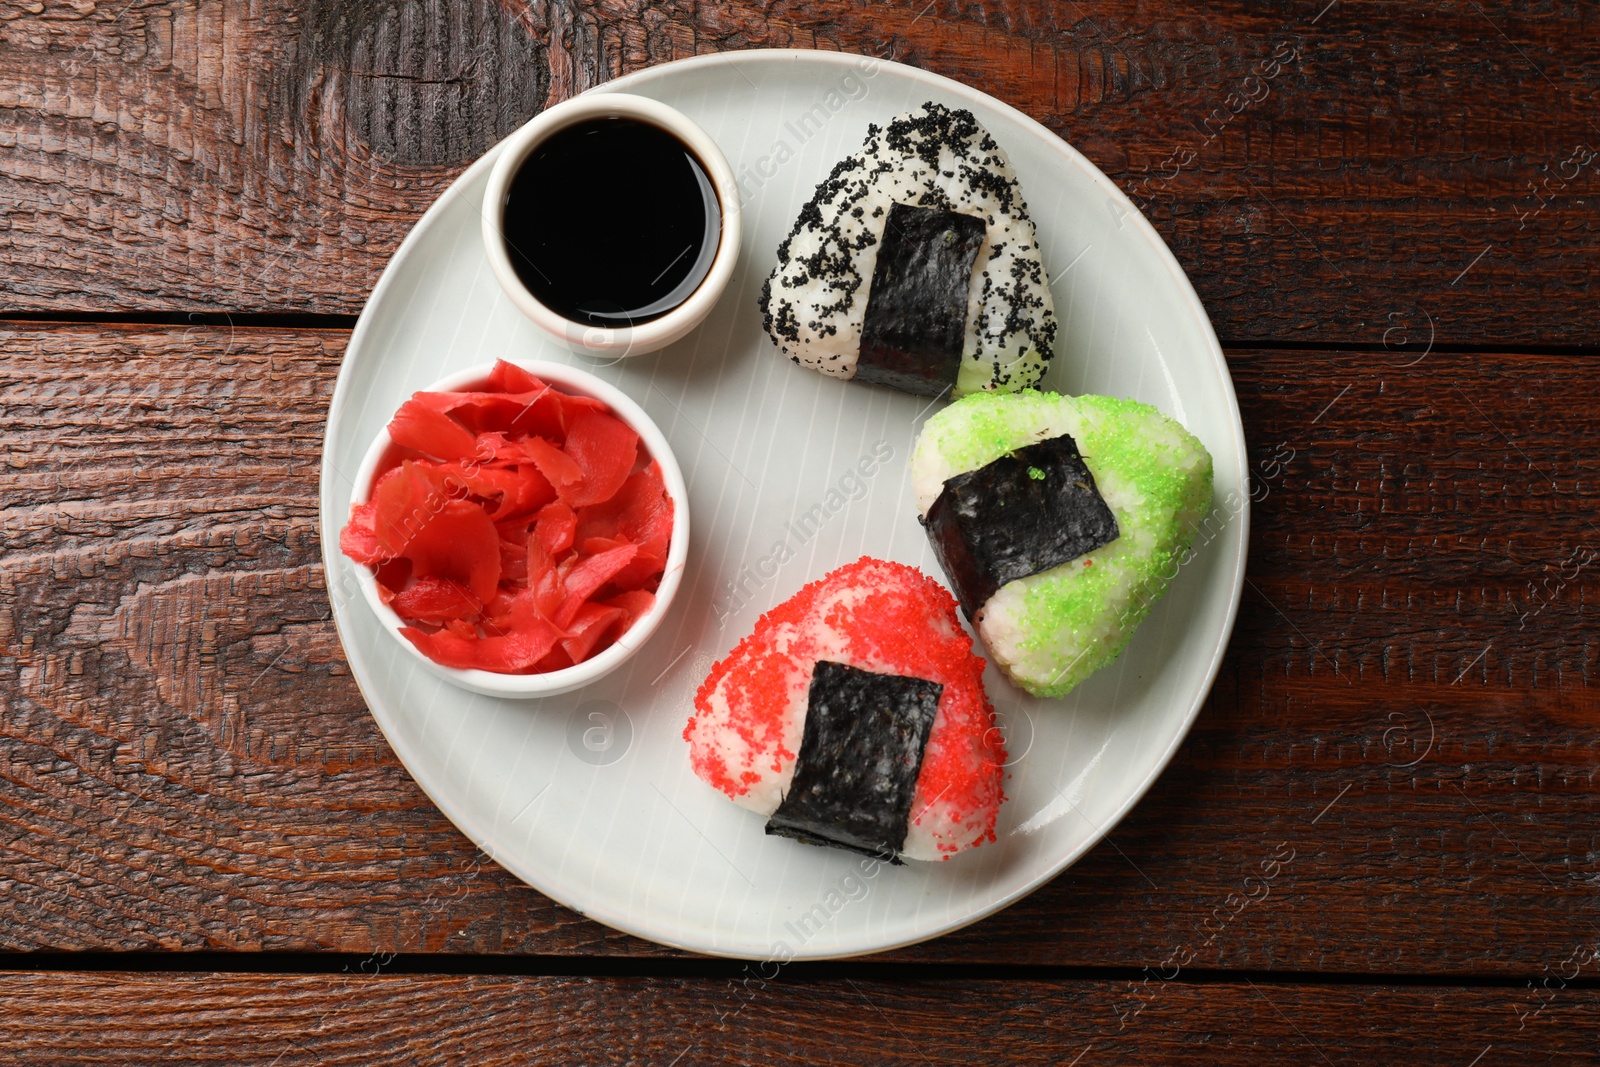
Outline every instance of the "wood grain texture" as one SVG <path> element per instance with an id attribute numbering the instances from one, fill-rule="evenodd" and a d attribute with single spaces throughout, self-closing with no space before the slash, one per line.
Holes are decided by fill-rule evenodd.
<path id="1" fill-rule="evenodd" d="M 131 0 L 0 0 L 0 253 L 7 261 L 3 306 L 15 309 L 211 308 L 354 312 L 418 214 L 473 157 L 539 108 L 622 73 L 704 52 L 755 47 L 847 49 L 891 56 L 974 84 L 1047 123 L 1133 194 L 1189 271 L 1223 338 L 1385 344 L 1406 335 L 1456 344 L 1594 344 L 1591 279 L 1600 265 L 1599 128 L 1588 107 L 1600 33 L 1593 10 L 1573 0 L 1541 4 L 1223 3 L 1197 19 L 1183 4 L 1122 0 L 1101 3 L 806 0 L 642 3 L 638 0 Z"/>
<path id="2" fill-rule="evenodd" d="M 316 491 L 323 421 L 345 335 L 206 327 L 187 329 L 0 330 L 0 384 L 8 433 L 7 466 L 0 475 L 5 540 L 0 572 L 0 747 L 0 868 L 4 947 L 296 948 L 407 944 L 492 950 L 548 941 L 581 952 L 610 937 L 540 898 L 474 852 L 416 788 L 383 742 L 349 676 L 330 620 L 317 540 Z"/>
<path id="3" fill-rule="evenodd" d="M 544 1063 L 625 1064 L 813 1064 L 930 1065 L 981 1062 L 1035 1065 L 1191 1062 L 1213 1064 L 1392 1062 L 1394 1056 L 1421 1055 L 1428 1063 L 1591 1063 L 1600 1001 L 1593 989 L 1562 989 L 1539 1000 L 1518 989 L 1352 985 L 1320 989 L 1272 984 L 1165 982 L 1134 1002 L 1123 982 L 878 981 L 868 968 L 854 980 L 763 980 L 756 972 L 741 980 L 508 978 L 394 975 L 90 974 L 7 974 L 0 995 L 0 1044 L 13 1064 L 273 1064 L 277 1067 Z"/>
<path id="4" fill-rule="evenodd" d="M 1256 495 L 1249 580 L 1239 623 L 1212 697 L 1173 764 L 1107 842 L 1033 897 L 967 930 L 896 954 L 902 960 L 1494 975 L 1536 979 L 1600 939 L 1600 798 L 1591 597 L 1599 593 L 1596 463 L 1586 432 L 1600 389 L 1583 358 L 1551 355 L 1397 356 L 1241 350 L 1229 356 L 1251 440 Z M 576 954 L 668 954 L 582 919 L 523 886 L 475 851 L 424 798 L 383 742 L 349 676 L 331 625 L 319 560 L 315 499 L 322 424 L 345 334 L 318 330 L 0 325 L 0 414 L 7 428 L 0 514 L 0 950 L 201 948 Z"/>

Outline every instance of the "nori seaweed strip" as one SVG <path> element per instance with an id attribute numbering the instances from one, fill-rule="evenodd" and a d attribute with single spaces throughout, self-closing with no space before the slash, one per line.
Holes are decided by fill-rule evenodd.
<path id="1" fill-rule="evenodd" d="M 913 677 L 875 673 L 831 661 L 818 661 L 813 668 L 802 740 L 790 789 L 766 825 L 766 832 L 814 844 L 840 847 L 897 863 L 909 828 L 911 805 L 927 741 L 943 689 L 940 683 Z"/>
<path id="2" fill-rule="evenodd" d="M 958 374 L 966 333 L 969 292 L 974 264 L 986 231 L 984 220 L 969 215 L 896 203 L 890 209 L 872 279 L 864 316 L 855 381 L 886 385 L 914 394 L 937 396 L 952 388 Z"/>
<path id="3" fill-rule="evenodd" d="M 950 477 L 922 521 L 935 553 L 969 620 L 1002 585 L 1065 563 L 1113 541 L 1120 534 L 1116 519 L 1101 495 L 1070 434 L 1020 448 L 980 468 Z"/>

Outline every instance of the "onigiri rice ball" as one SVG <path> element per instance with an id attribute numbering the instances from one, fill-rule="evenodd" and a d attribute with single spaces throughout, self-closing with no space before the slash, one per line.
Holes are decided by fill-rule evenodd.
<path id="1" fill-rule="evenodd" d="M 1000 585 L 970 616 L 991 657 L 1018 686 L 1037 696 L 1060 697 L 1119 655 L 1175 575 L 1188 544 L 1211 505 L 1213 470 L 1211 454 L 1182 425 L 1145 403 L 1102 396 L 1068 396 L 1028 390 L 1018 394 L 977 394 L 961 399 L 928 419 L 914 447 L 910 469 L 919 512 L 925 521 L 950 478 L 983 468 L 1019 449 L 1067 434 L 1072 438 L 1117 526 L 1115 538 L 1083 555 Z"/>
<path id="2" fill-rule="evenodd" d="M 713 667 L 695 696 L 695 710 L 683 732 L 695 774 L 740 805 L 767 817 L 777 811 L 794 784 L 808 712 L 808 696 L 819 660 L 872 672 L 927 680 L 943 687 L 915 776 L 901 856 L 919 860 L 940 860 L 995 838 L 995 824 L 1003 796 L 1005 749 L 981 680 L 985 664 L 960 624 L 950 592 L 912 566 L 865 557 L 802 588 L 796 595 L 760 617 L 753 632 Z"/>
<path id="3" fill-rule="evenodd" d="M 1052 356 L 1057 325 L 1038 241 L 1015 171 L 1006 153 L 969 111 L 929 102 L 881 127 L 871 124 L 862 150 L 838 163 L 800 211 L 791 233 L 778 248 L 778 261 L 763 288 L 760 303 L 767 332 L 782 353 L 797 364 L 843 380 L 856 378 L 871 287 L 891 208 L 897 204 L 974 216 L 985 225 L 966 293 L 964 337 L 952 396 L 990 390 L 1015 391 L 1037 384 Z"/>

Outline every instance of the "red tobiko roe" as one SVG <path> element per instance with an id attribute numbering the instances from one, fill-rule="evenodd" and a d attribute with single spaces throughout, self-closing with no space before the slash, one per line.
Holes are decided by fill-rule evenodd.
<path id="1" fill-rule="evenodd" d="M 393 446 L 375 474 L 368 502 L 354 505 L 339 540 L 343 553 L 375 571 L 381 597 L 407 624 L 400 633 L 441 666 L 507 673 L 542 673 L 578 664 L 607 648 L 654 605 L 670 542 L 674 509 L 658 465 L 640 446 L 638 434 L 594 398 L 565 394 L 514 364 L 499 361 L 481 391 L 416 394 L 400 408 L 388 428 Z"/>

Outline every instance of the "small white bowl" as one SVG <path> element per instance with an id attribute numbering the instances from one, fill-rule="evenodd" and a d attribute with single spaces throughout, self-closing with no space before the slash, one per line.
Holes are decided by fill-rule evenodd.
<path id="1" fill-rule="evenodd" d="M 680 112 L 653 99 L 623 93 L 599 92 L 579 96 L 547 109 L 506 138 L 486 184 L 481 217 L 483 246 L 496 278 L 514 306 L 560 344 L 583 356 L 613 359 L 655 351 L 685 336 L 707 316 L 725 289 L 735 266 L 741 242 L 740 202 L 733 171 L 716 143 L 697 125 Z M 609 328 L 567 319 L 540 302 L 520 280 L 509 256 L 503 231 L 504 204 L 512 181 L 529 154 L 553 134 L 579 123 L 600 118 L 630 118 L 666 130 L 683 142 L 704 165 L 719 201 L 721 231 L 717 249 L 707 275 L 684 302 L 656 319 L 624 328 Z"/>
<path id="2" fill-rule="evenodd" d="M 432 661 L 399 632 L 406 624 L 381 598 L 372 568 L 346 560 L 355 570 L 357 582 L 373 612 L 389 635 L 425 668 L 446 681 L 473 692 L 505 698 L 538 698 L 568 692 L 591 684 L 624 663 L 652 636 L 670 607 L 684 572 L 689 536 L 688 497 L 680 468 L 664 435 L 640 406 L 619 390 L 580 368 L 552 362 L 508 360 L 563 392 L 588 396 L 604 402 L 616 416 L 636 431 L 644 448 L 660 466 L 663 482 L 674 511 L 668 555 L 652 608 L 612 645 L 590 659 L 566 669 L 540 674 L 512 674 L 448 667 Z M 386 427 L 379 432 L 356 473 L 352 505 L 368 502 L 378 465 L 392 444 Z M 421 391 L 434 392 L 469 390 L 484 385 L 494 365 L 485 364 L 444 377 Z"/>

